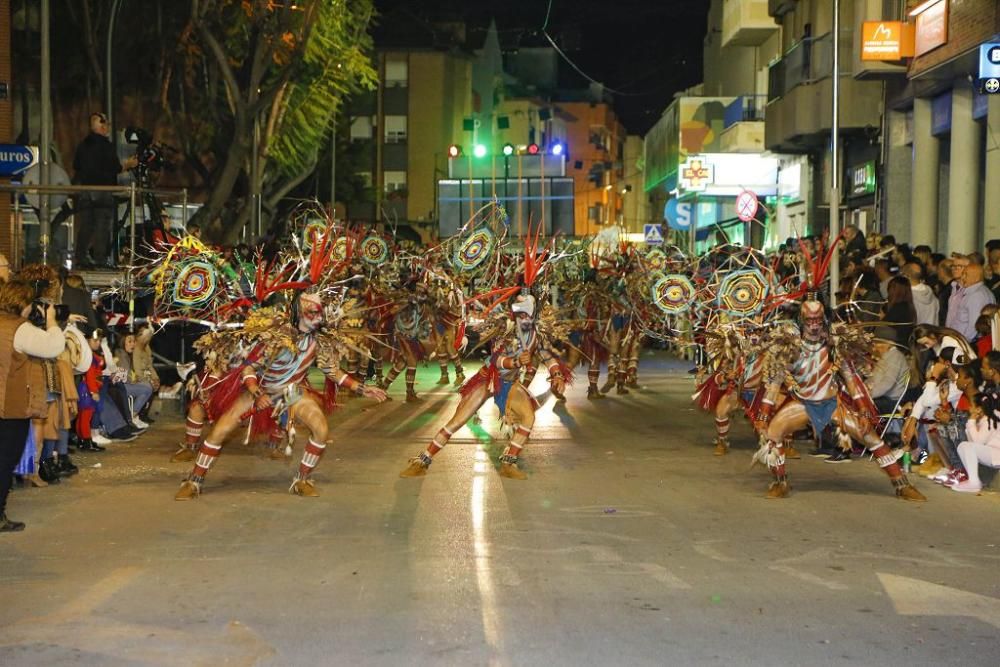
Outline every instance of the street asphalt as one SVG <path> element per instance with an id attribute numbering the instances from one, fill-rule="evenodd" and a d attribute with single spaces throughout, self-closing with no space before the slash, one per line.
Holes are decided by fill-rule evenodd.
<path id="1" fill-rule="evenodd" d="M 105 453 L 74 455 L 82 473 L 53 488 L 15 490 L 7 514 L 28 524 L 24 533 L 0 535 L 0 665 L 688 665 L 1000 665 L 1000 495 L 961 495 L 922 479 L 916 482 L 929 501 L 918 505 L 897 500 L 878 465 L 864 460 L 834 466 L 809 457 L 790 462 L 791 497 L 766 501 L 767 471 L 748 468 L 754 444 L 748 425 L 736 419 L 733 451 L 726 457 L 712 456 L 713 418 L 693 409 L 687 364 L 656 354 L 643 356 L 639 390 L 589 403 L 581 371 L 564 404 L 554 402 L 541 378 L 532 386 L 544 402 L 524 457 L 527 482 L 499 478 L 496 459 L 504 444 L 493 403 L 480 410 L 481 420 L 459 431 L 422 479 L 400 479 L 397 474 L 445 422 L 458 399 L 454 388 L 436 386 L 437 368 L 421 369 L 418 388 L 424 401 L 408 405 L 400 377 L 386 405 L 353 398 L 332 416 L 332 443 L 314 476 L 321 497 L 304 499 L 287 493 L 302 446 L 289 461 L 270 461 L 264 449 L 230 439 L 197 500 L 177 503 L 172 497 L 191 465 L 168 461 L 183 433 L 183 421 L 170 400 L 149 432 L 134 443 L 112 445 Z"/>

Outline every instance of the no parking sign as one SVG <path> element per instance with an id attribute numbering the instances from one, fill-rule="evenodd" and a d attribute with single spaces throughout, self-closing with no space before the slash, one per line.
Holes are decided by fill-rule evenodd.
<path id="1" fill-rule="evenodd" d="M 751 191 L 745 190 L 738 196 L 736 203 L 736 210 L 738 218 L 745 223 L 755 219 L 759 208 L 759 201 L 757 195 Z"/>

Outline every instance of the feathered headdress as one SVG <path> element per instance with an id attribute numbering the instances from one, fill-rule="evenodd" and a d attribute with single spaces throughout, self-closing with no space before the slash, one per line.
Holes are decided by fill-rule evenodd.
<path id="1" fill-rule="evenodd" d="M 805 279 L 801 285 L 790 293 L 775 296 L 770 299 L 768 305 L 764 308 L 766 313 L 789 303 L 793 303 L 802 300 L 813 300 L 820 301 L 824 282 L 827 280 L 829 268 L 843 234 L 841 232 L 832 242 L 823 256 L 814 257 L 800 237 L 798 240 L 799 246 L 805 258 L 807 271 Z"/>

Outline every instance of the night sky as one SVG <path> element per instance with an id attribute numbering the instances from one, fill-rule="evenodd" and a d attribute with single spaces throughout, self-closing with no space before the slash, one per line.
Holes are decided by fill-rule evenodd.
<path id="1" fill-rule="evenodd" d="M 702 45 L 706 27 L 709 0 L 553 0 L 548 31 L 567 54 L 582 70 L 608 87 L 632 94 L 615 96 L 615 107 L 630 133 L 645 133 L 658 118 L 675 93 L 702 80 Z M 474 36 L 494 17 L 505 49 L 517 44 L 532 46 L 545 44 L 540 32 L 549 5 L 548 0 L 501 0 L 495 3 L 478 0 L 374 0 L 378 10 L 396 17 L 412 15 L 414 19 L 465 19 Z"/>

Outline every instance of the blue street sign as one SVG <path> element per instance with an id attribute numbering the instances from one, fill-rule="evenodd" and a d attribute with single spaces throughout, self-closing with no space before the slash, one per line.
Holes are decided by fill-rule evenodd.
<path id="1" fill-rule="evenodd" d="M 7 177 L 19 175 L 27 170 L 38 162 L 38 151 L 37 147 L 31 146 L 7 144 L 0 144 L 0 176 Z"/>
<path id="2" fill-rule="evenodd" d="M 980 51 L 979 79 L 1000 78 L 1000 43 L 989 43 L 981 45 Z"/>
<path id="3" fill-rule="evenodd" d="M 659 245 L 663 244 L 663 237 L 661 227 L 659 224 L 644 224 L 644 231 L 645 243 L 649 245 Z"/>
<path id="4" fill-rule="evenodd" d="M 690 202 L 679 203 L 676 199 L 672 198 L 665 204 L 664 216 L 670 228 L 677 230 L 684 231 L 689 230 L 691 225 L 693 215 L 692 206 Z"/>

